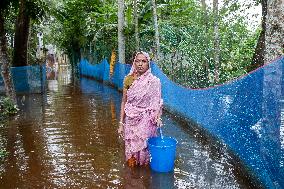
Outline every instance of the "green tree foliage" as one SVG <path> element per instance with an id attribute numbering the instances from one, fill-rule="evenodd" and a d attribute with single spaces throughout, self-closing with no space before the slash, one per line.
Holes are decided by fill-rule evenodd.
<path id="1" fill-rule="evenodd" d="M 116 25 L 117 21 L 116 11 L 117 5 L 111 1 L 89 0 L 82 1 L 80 0 L 69 0 L 65 1 L 53 1 L 52 6 L 53 10 L 50 16 L 53 21 L 46 21 L 47 25 L 50 27 L 48 40 L 56 45 L 61 49 L 68 53 L 68 54 L 73 61 L 77 62 L 80 56 L 88 56 L 95 60 L 99 60 L 105 57 L 109 57 L 112 49 L 115 47 L 115 43 L 117 39 Z"/>
<path id="2" fill-rule="evenodd" d="M 213 80 L 214 72 L 213 53 L 213 15 L 212 8 L 207 9 L 208 18 L 206 26 L 204 23 L 204 15 L 201 6 L 194 1 L 183 0 L 181 1 L 171 1 L 167 5 L 165 9 L 161 9 L 162 21 L 160 22 L 161 32 L 161 41 L 162 45 L 161 49 L 164 54 L 164 61 L 161 62 L 161 67 L 173 80 L 183 85 L 194 88 L 217 84 Z M 219 27 L 220 37 L 220 47 L 221 51 L 220 58 L 220 83 L 224 82 L 241 75 L 246 72 L 246 67 L 250 64 L 259 32 L 250 32 L 243 16 L 237 13 L 240 7 L 237 1 L 232 2 L 226 1 L 220 11 Z M 204 62 L 208 62 L 208 73 L 206 73 Z"/>
<path id="3" fill-rule="evenodd" d="M 200 1 L 192 0 L 157 0 L 157 5 L 160 37 L 161 59 L 159 65 L 163 70 L 172 80 L 185 86 L 194 88 L 215 85 L 214 78 L 214 66 L 213 57 L 214 53 L 213 38 L 214 34 L 213 25 L 213 12 L 212 7 L 208 4 L 205 15 Z M 51 17 L 54 18 L 49 20 L 50 40 L 62 49 L 69 53 L 70 56 L 76 54 L 77 60 L 81 55 L 86 56 L 91 56 L 94 62 L 98 62 L 105 57 L 109 58 L 112 49 L 117 49 L 117 1 L 113 0 L 102 1 L 98 0 L 93 1 L 89 0 L 82 1 L 78 0 L 57 1 L 53 0 Z M 246 68 L 250 65 L 260 30 L 253 31 L 249 28 L 245 18 L 239 11 L 244 7 L 237 1 L 233 1 L 225 0 L 219 10 L 220 54 L 220 78 L 219 83 L 222 83 L 246 73 Z M 154 46 L 154 32 L 153 17 L 151 1 L 143 0 L 137 0 L 137 9 L 139 32 L 140 49 L 150 52 L 152 54 Z M 131 58 L 136 48 L 134 13 L 134 0 L 125 0 L 125 21 L 126 25 L 124 33 L 126 38 L 126 62 L 131 64 Z M 260 1 L 252 1 L 248 6 L 256 6 Z"/>
<path id="4" fill-rule="evenodd" d="M 13 4 L 17 2 L 18 1 L 13 1 L 3 0 L 5 1 L 1 1 L 0 12 L 0 55 L 1 71 L 1 75 L 3 79 L 4 83 L 5 91 L 6 95 L 12 99 L 15 104 L 16 102 L 16 98 L 13 81 L 11 77 L 10 68 L 9 52 L 8 48 L 6 31 L 5 22 L 6 18 L 8 14 L 8 11 Z"/>
<path id="5" fill-rule="evenodd" d="M 39 30 L 38 31 L 42 19 L 48 11 L 48 9 L 47 5 L 45 1 L 35 0 L 28 0 L 27 3 L 27 8 L 25 12 L 28 14 L 31 20 L 30 28 L 31 32 L 28 43 L 29 43 L 28 48 L 29 46 L 28 52 L 29 56 L 35 56 L 36 45 L 35 45 L 37 41 L 36 35 Z M 1 0 L 0 4 L 1 10 L 4 14 L 5 20 L 5 26 L 6 34 L 8 42 L 7 44 L 8 46 L 8 51 L 9 57 L 11 60 L 13 53 L 13 49 L 15 37 L 15 25 L 19 11 L 19 0 Z M 28 64 L 32 64 L 35 62 L 31 61 L 33 62 L 28 62 Z"/>

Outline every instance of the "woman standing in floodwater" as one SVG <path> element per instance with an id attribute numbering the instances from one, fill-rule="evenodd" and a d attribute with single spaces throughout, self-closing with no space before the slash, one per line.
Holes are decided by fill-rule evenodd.
<path id="1" fill-rule="evenodd" d="M 147 147 L 147 139 L 156 135 L 157 127 L 161 125 L 161 120 L 160 120 L 162 104 L 161 93 L 161 85 L 160 80 L 151 73 L 150 62 L 150 58 L 148 54 L 144 52 L 138 52 L 135 57 L 129 74 L 125 77 L 124 81 L 123 94 L 121 106 L 120 125 L 118 131 L 123 138 L 125 143 L 125 155 L 127 163 L 130 167 L 134 167 L 136 165 L 147 165 L 150 159 Z"/>

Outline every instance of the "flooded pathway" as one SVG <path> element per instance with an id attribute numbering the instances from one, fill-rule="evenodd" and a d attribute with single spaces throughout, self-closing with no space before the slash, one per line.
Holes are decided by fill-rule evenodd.
<path id="1" fill-rule="evenodd" d="M 78 79 L 72 79 L 67 73 L 59 75 L 58 80 L 49 80 L 47 93 L 43 95 L 29 95 L 19 96 L 21 112 L 5 124 L 0 126 L 0 147 L 6 149 L 9 153 L 5 161 L 0 163 L 0 188 L 96 188 L 122 188 L 137 189 L 142 188 L 161 189 L 184 188 L 254 188 L 253 184 L 241 167 L 225 148 L 220 148 L 206 137 L 201 135 L 194 127 L 180 121 L 171 114 L 164 112 L 163 116 L 164 124 L 164 134 L 177 138 L 179 142 L 175 169 L 173 173 L 163 174 L 152 172 L 149 167 L 144 167 L 131 169 L 124 165 L 123 152 L 123 145 L 117 134 L 119 110 L 121 94 L 114 89 L 92 80 L 84 78 Z"/>

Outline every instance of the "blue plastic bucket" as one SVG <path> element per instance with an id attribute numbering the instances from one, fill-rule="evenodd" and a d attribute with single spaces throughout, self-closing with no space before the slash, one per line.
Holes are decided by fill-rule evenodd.
<path id="1" fill-rule="evenodd" d="M 158 137 L 153 137 L 148 139 L 148 147 L 150 154 L 151 157 L 150 162 L 150 166 L 152 170 L 159 172 L 168 172 L 173 171 L 174 167 L 175 156 L 176 150 L 177 140 L 171 137 L 162 137 L 164 138 Z"/>

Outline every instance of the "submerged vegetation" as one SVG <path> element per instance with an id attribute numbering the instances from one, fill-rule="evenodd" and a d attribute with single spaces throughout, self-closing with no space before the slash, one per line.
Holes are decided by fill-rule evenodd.
<path id="1" fill-rule="evenodd" d="M 11 99 L 7 97 L 0 97 L 0 120 L 3 120 L 8 117 L 16 114 L 17 113 L 19 109 L 18 109 L 17 105 L 15 105 Z"/>
<path id="2" fill-rule="evenodd" d="M 3 122 L 5 122 L 5 120 L 11 116 L 15 115 L 18 111 L 19 110 L 18 108 L 10 98 L 1 96 L 0 99 L 0 121 L 1 127 L 5 125 Z M 0 144 L 0 164 L 8 154 L 8 152 L 4 149 L 3 148 L 2 144 Z"/>
<path id="3" fill-rule="evenodd" d="M 8 152 L 6 150 L 0 149 L 0 162 L 4 160 L 3 159 L 8 155 Z"/>

